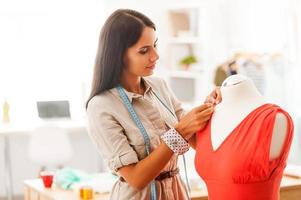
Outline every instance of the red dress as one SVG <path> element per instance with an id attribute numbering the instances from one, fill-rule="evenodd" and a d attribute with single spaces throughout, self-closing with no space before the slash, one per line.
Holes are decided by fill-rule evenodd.
<path id="1" fill-rule="evenodd" d="M 214 152 L 211 141 L 211 119 L 203 131 L 197 132 L 197 143 L 195 159 L 195 167 L 199 175 L 205 182 L 208 190 L 209 200 L 275 200 L 279 199 L 279 189 L 282 176 L 286 163 L 293 135 L 293 124 L 289 114 L 276 105 L 270 104 L 264 104 L 251 112 L 228 136 L 218 148 Z M 281 155 L 273 161 L 269 161 L 270 146 L 276 113 L 280 112 L 287 116 L 287 137 Z"/>

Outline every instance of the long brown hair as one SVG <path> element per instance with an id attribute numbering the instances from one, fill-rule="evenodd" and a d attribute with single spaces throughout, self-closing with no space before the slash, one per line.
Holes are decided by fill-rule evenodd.
<path id="1" fill-rule="evenodd" d="M 135 44 L 139 39 L 145 26 L 150 27 L 156 30 L 155 25 L 148 17 L 141 13 L 134 10 L 126 9 L 118 9 L 109 16 L 101 30 L 96 58 L 95 63 L 93 75 L 92 86 L 90 95 L 86 103 L 86 109 L 90 100 L 95 96 L 105 91 L 115 87 L 120 83 L 120 79 L 124 63 L 123 61 L 124 55 L 127 49 Z"/>

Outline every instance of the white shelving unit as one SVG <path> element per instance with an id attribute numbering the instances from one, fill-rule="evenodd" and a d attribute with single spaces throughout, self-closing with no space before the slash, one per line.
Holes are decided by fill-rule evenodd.
<path id="1" fill-rule="evenodd" d="M 201 39 L 198 37 L 194 37 L 185 36 L 181 37 L 170 37 L 168 41 L 166 41 L 170 44 L 199 44 L 201 43 Z"/>
<path id="2" fill-rule="evenodd" d="M 184 103 L 192 103 L 199 100 L 203 95 L 198 86 L 204 84 L 200 81 L 204 80 L 204 69 L 202 65 L 202 40 L 200 30 L 202 17 L 201 16 L 201 4 L 199 3 L 179 2 L 181 3 L 174 3 L 166 9 L 168 21 L 168 36 L 166 42 L 166 65 L 168 68 L 168 82 L 177 97 Z M 193 64 L 186 70 L 180 63 L 181 60 L 188 56 L 194 56 L 198 63 Z"/>
<path id="3" fill-rule="evenodd" d="M 195 79 L 199 78 L 199 75 L 203 72 L 201 71 L 191 71 L 175 70 L 171 70 L 169 74 L 169 76 L 181 78 L 197 78 Z"/>

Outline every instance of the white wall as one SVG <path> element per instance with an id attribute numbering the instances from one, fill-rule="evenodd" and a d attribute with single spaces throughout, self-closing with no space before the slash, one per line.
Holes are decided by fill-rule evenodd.
<path id="1" fill-rule="evenodd" d="M 71 111 L 74 116 L 79 117 L 84 115 L 84 105 L 90 85 L 91 76 L 95 58 L 99 32 L 103 21 L 103 12 L 104 8 L 102 0 L 91 0 L 87 1 L 81 0 L 53 0 L 44 0 L 40 1 L 36 0 L 30 0 L 26 1 L 18 0 L 0 2 L 0 53 L 1 57 L 0 62 L 0 104 L 2 105 L 4 98 L 8 100 L 11 106 L 11 118 L 14 120 L 22 120 L 25 118 L 32 118 L 36 116 L 35 109 L 35 101 L 40 100 L 66 99 L 71 101 Z"/>

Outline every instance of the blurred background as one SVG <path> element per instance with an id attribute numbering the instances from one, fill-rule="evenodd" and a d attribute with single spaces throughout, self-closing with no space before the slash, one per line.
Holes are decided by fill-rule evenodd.
<path id="1" fill-rule="evenodd" d="M 241 73 L 252 79 L 260 92 L 272 103 L 278 104 L 290 113 L 295 123 L 295 135 L 288 163 L 301 165 L 301 82 L 301 2 L 297 0 L 201 0 L 189 1 L 177 0 L 153 1 L 139 0 L 51 0 L 12 0 L 8 1 L 0 0 L 0 172 L 0 199 L 6 199 L 9 192 L 16 199 L 23 199 L 23 180 L 37 178 L 39 171 L 51 166 L 68 167 L 82 170 L 89 173 L 106 172 L 107 168 L 91 142 L 87 134 L 84 104 L 89 94 L 93 68 L 100 30 L 106 18 L 117 8 L 130 8 L 143 12 L 155 22 L 157 29 L 159 58 L 155 74 L 165 79 L 185 108 L 189 109 L 202 102 L 211 90 L 216 86 L 220 86 L 224 79 L 233 74 Z M 194 170 L 193 157 L 195 153 L 191 150 L 186 156 L 189 181 L 199 180 Z M 44 146 L 45 139 L 48 143 L 61 143 L 61 147 Z M 42 138 L 35 137 L 37 132 L 45 132 Z M 60 157 L 52 152 L 56 150 Z M 50 151 L 54 154 L 47 155 Z M 45 161 L 45 155 L 49 156 Z"/>

